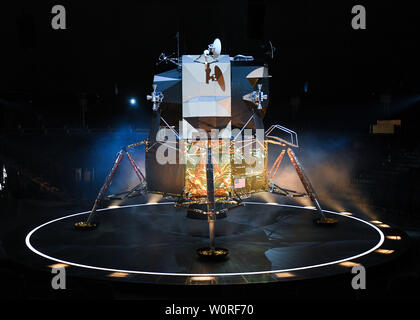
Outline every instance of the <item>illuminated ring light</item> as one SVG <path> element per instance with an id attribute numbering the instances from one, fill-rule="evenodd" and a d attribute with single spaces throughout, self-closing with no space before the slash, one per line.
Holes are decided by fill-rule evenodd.
<path id="1" fill-rule="evenodd" d="M 368 225 L 377 231 L 380 236 L 380 239 L 376 245 L 370 249 L 359 254 L 338 260 L 324 263 L 299 267 L 284 269 L 260 271 L 221 273 L 183 273 L 157 272 L 133 270 L 127 270 L 101 267 L 76 263 L 59 259 L 45 254 L 33 247 L 30 241 L 32 235 L 38 230 L 49 224 L 72 217 L 90 213 L 90 211 L 86 211 L 79 213 L 73 214 L 52 220 L 41 225 L 35 228 L 27 234 L 25 241 L 27 247 L 32 251 L 38 255 L 56 262 L 82 268 L 111 272 L 116 272 L 156 276 L 175 276 L 192 277 L 215 276 L 245 276 L 271 274 L 295 271 L 311 269 L 337 264 L 362 257 L 378 249 L 383 244 L 385 237 L 382 231 L 374 225 L 362 219 L 332 211 L 326 210 L 322 210 L 325 212 L 356 220 Z M 99 209 L 98 211 L 102 211 L 127 208 L 138 207 L 153 205 L 165 205 L 174 204 L 174 202 L 165 202 L 161 203 L 152 203 L 129 205 Z M 313 208 L 291 205 L 272 203 L 248 202 L 244 202 L 245 204 L 260 205 L 266 205 L 311 210 L 317 210 Z"/>

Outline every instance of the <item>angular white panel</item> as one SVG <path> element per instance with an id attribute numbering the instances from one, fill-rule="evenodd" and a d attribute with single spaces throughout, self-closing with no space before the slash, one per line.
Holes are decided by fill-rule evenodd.
<path id="1" fill-rule="evenodd" d="M 247 75 L 247 78 L 268 78 L 272 76 L 268 74 L 268 68 L 264 67 L 261 67 L 254 70 Z"/>
<path id="2" fill-rule="evenodd" d="M 155 75 L 154 78 L 153 82 L 157 82 L 170 81 L 179 81 L 180 79 L 165 77 L 157 75 Z"/>
<path id="3" fill-rule="evenodd" d="M 183 103 L 183 118 L 194 117 L 231 117 L 231 97 L 196 97 Z"/>
<path id="4" fill-rule="evenodd" d="M 217 62 L 212 63 L 208 65 L 209 69 L 207 69 L 205 64 L 193 61 L 199 57 L 198 55 L 188 55 L 182 57 L 182 87 L 183 109 L 183 118 L 190 117 L 231 117 L 231 79 L 230 60 L 228 55 L 223 55 L 219 57 Z"/>
<path id="5" fill-rule="evenodd" d="M 198 132 L 198 130 L 193 127 L 187 120 L 183 119 L 182 121 L 182 125 L 181 130 L 179 134 L 181 139 L 192 139 L 192 134 Z"/>
<path id="6" fill-rule="evenodd" d="M 232 138 L 231 137 L 231 120 L 226 127 L 220 131 L 219 138 L 228 139 Z"/>

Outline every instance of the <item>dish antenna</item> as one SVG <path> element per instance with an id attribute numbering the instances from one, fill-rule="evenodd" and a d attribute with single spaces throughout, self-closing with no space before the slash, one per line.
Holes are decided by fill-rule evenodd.
<path id="1" fill-rule="evenodd" d="M 214 58 L 218 58 L 220 55 L 222 47 L 221 46 L 221 42 L 219 38 L 216 38 L 213 43 L 208 46 L 208 50 L 210 54 L 212 54 Z"/>
<path id="2" fill-rule="evenodd" d="M 196 59 L 193 61 L 198 62 L 206 65 L 218 61 L 217 58 L 220 56 L 221 52 L 221 43 L 220 39 L 216 38 L 212 44 L 209 44 L 207 49 L 203 51 L 203 54 L 202 54 Z"/>

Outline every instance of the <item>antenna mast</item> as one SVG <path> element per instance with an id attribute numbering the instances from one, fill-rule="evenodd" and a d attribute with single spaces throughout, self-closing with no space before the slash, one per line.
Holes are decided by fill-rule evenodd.
<path id="1" fill-rule="evenodd" d="M 177 42 L 177 53 L 178 71 L 181 68 L 180 63 L 180 55 L 179 40 L 180 34 L 178 30 L 176 34 Z"/>

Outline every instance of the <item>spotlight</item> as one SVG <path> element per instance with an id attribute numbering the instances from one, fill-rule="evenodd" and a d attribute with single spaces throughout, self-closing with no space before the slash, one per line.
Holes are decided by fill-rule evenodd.
<path id="1" fill-rule="evenodd" d="M 130 97 L 129 102 L 131 106 L 134 106 L 138 103 L 137 102 L 135 98 L 131 98 Z"/>
<path id="2" fill-rule="evenodd" d="M 360 265 L 361 264 L 350 261 L 347 261 L 339 263 L 340 266 L 347 267 L 352 267 Z"/>
<path id="3" fill-rule="evenodd" d="M 344 211 L 342 212 L 340 212 L 340 214 L 345 215 L 352 215 L 352 213 Z"/>
<path id="4" fill-rule="evenodd" d="M 48 267 L 53 269 L 66 268 L 70 266 L 68 264 L 58 263 L 57 264 L 53 264 L 48 266 Z"/>
<path id="5" fill-rule="evenodd" d="M 215 280 L 215 277 L 211 276 L 194 276 L 189 279 L 192 281 L 210 281 Z"/>
<path id="6" fill-rule="evenodd" d="M 129 274 L 124 272 L 112 272 L 114 273 L 110 273 L 108 276 L 108 277 L 115 278 L 124 278 L 129 276 Z"/>
<path id="7" fill-rule="evenodd" d="M 375 252 L 382 254 L 391 254 L 396 250 L 384 249 L 377 249 Z"/>
<path id="8" fill-rule="evenodd" d="M 193 276 L 188 279 L 187 284 L 192 285 L 207 285 L 216 284 L 216 278 L 213 276 Z"/>
<path id="9" fill-rule="evenodd" d="M 295 277 L 296 275 L 292 273 L 288 272 L 282 272 L 280 273 L 275 273 L 275 277 L 278 278 L 288 278 Z"/>
<path id="10" fill-rule="evenodd" d="M 395 236 L 389 235 L 385 237 L 388 239 L 393 240 L 401 240 L 401 236 Z"/>

